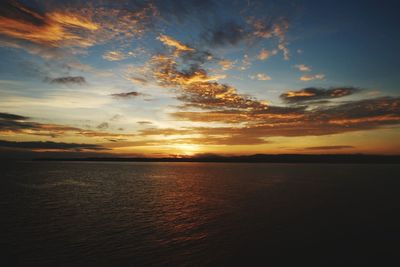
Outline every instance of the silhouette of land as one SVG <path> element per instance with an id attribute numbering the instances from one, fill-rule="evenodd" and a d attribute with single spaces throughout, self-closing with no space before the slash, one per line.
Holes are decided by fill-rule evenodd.
<path id="1" fill-rule="evenodd" d="M 232 156 L 224 156 L 214 155 L 185 157 L 163 157 L 159 158 L 141 157 L 98 157 L 76 158 L 38 158 L 33 160 L 46 161 L 86 161 L 131 162 L 214 162 L 257 163 L 344 163 L 383 164 L 400 164 L 400 155 L 378 155 L 356 154 L 254 154 L 256 155 Z"/>

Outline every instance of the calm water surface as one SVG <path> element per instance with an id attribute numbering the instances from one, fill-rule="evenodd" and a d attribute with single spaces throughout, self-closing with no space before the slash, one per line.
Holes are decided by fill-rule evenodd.
<path id="1" fill-rule="evenodd" d="M 69 162 L 21 162 L 1 164 L 0 206 L 1 210 L 0 233 L 1 256 L 2 266 L 230 266 L 235 265 L 248 266 L 400 266 L 400 169 L 400 165 L 274 164 L 186 163 L 123 163 Z"/>

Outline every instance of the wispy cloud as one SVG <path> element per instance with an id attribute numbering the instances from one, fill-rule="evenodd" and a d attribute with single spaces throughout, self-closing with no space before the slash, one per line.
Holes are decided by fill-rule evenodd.
<path id="1" fill-rule="evenodd" d="M 311 67 L 303 64 L 297 64 L 299 65 L 294 65 L 294 67 L 300 71 L 305 72 L 311 71 Z"/>
<path id="2" fill-rule="evenodd" d="M 253 34 L 260 38 L 268 39 L 274 37 L 278 38 L 279 42 L 278 44 L 278 48 L 283 54 L 285 60 L 289 60 L 289 51 L 288 46 L 287 48 L 288 43 L 286 39 L 286 33 L 289 28 L 289 24 L 288 20 L 282 18 L 271 24 L 259 19 L 252 18 L 247 22 L 252 25 L 254 29 Z"/>
<path id="3" fill-rule="evenodd" d="M 164 45 L 171 47 L 172 47 L 178 52 L 185 52 L 194 51 L 194 49 L 186 45 L 171 37 L 166 35 L 160 35 L 157 39 L 161 41 Z"/>
<path id="4" fill-rule="evenodd" d="M 228 45 L 232 46 L 238 44 L 244 40 L 248 37 L 248 33 L 242 25 L 237 22 L 232 20 L 233 21 L 229 21 L 215 25 L 212 29 L 204 33 L 204 38 L 209 45 L 215 47 L 227 46 Z"/>
<path id="5" fill-rule="evenodd" d="M 271 51 L 270 51 L 266 49 L 262 49 L 259 53 L 257 57 L 260 60 L 267 60 L 270 56 L 275 55 L 279 52 L 275 49 Z"/>
<path id="6" fill-rule="evenodd" d="M 42 152 L 47 151 L 90 151 L 109 150 L 109 149 L 97 144 L 90 144 L 68 143 L 59 142 L 45 141 L 27 141 L 23 142 L 11 141 L 0 140 L 0 148 L 16 149 L 21 150 L 38 151 Z"/>
<path id="7" fill-rule="evenodd" d="M 354 146 L 346 145 L 333 145 L 329 146 L 321 146 L 307 147 L 303 149 L 310 150 L 333 150 L 346 149 L 350 149 L 355 148 Z"/>
<path id="8" fill-rule="evenodd" d="M 302 81 L 308 81 L 317 80 L 321 80 L 325 79 L 325 74 L 314 74 L 312 75 L 304 75 L 299 78 Z"/>
<path id="9" fill-rule="evenodd" d="M 153 21 L 157 16 L 158 12 L 155 6 L 151 3 L 140 5 L 131 9 L 127 9 L 120 5 L 116 4 L 111 8 L 106 8 L 93 2 L 89 2 L 85 5 L 80 5 L 57 3 L 50 4 L 45 6 L 44 11 L 37 11 L 17 1 L 10 1 L 0 7 L 2 10 L 0 17 L 0 35 L 3 36 L 3 45 L 24 49 L 28 51 L 45 57 L 49 54 L 54 53 L 54 48 L 87 48 L 97 44 L 111 41 L 129 42 L 130 39 L 142 36 L 144 32 L 152 27 Z M 63 56 L 72 56 L 71 50 Z"/>
<path id="10" fill-rule="evenodd" d="M 251 79 L 263 81 L 268 81 L 272 79 L 270 76 L 264 73 L 258 73 L 254 75 L 251 75 L 250 77 Z"/>
<path id="11" fill-rule="evenodd" d="M 222 67 L 223 70 L 229 70 L 233 68 L 235 64 L 235 62 L 230 60 L 224 59 L 225 60 L 221 60 L 217 63 Z"/>
<path id="12" fill-rule="evenodd" d="M 98 30 L 100 26 L 89 18 L 76 13 L 70 13 L 66 11 L 54 11 L 43 14 L 38 13 L 19 3 L 13 1 L 4 6 L 3 8 L 14 11 L 11 14 L 15 15 L 10 17 L 4 16 L 0 16 L 0 34 L 14 38 L 40 44 L 57 47 L 68 45 L 87 47 L 93 45 L 93 40 L 84 37 L 89 32 Z"/>
<path id="13" fill-rule="evenodd" d="M 304 107 L 293 108 L 289 107 L 278 107 L 270 106 L 266 109 L 262 111 L 250 111 L 246 112 L 235 110 L 203 112 L 178 112 L 173 114 L 174 117 L 184 120 L 204 122 L 225 122 L 236 126 L 216 127 L 196 127 L 172 130 L 156 129 L 144 131 L 143 134 L 182 135 L 219 136 L 221 144 L 234 137 L 235 144 L 246 144 L 246 138 L 252 138 L 254 142 L 265 143 L 268 137 L 281 136 L 287 137 L 312 136 L 317 136 L 346 133 L 347 132 L 377 129 L 381 127 L 400 124 L 400 98 L 395 98 L 386 97 L 353 101 L 333 106 L 325 107 L 309 110 Z M 245 126 L 237 126 L 243 124 Z"/>
<path id="14" fill-rule="evenodd" d="M 0 113 L 0 135 L 7 136 L 12 136 L 17 134 L 21 134 L 38 136 L 42 136 L 55 137 L 73 135 L 71 136 L 101 137 L 108 138 L 112 137 L 131 136 L 127 134 L 119 134 L 97 131 L 89 130 L 71 126 L 66 125 L 52 124 L 39 123 L 34 121 L 30 118 L 13 114 L 5 113 Z"/>
<path id="15" fill-rule="evenodd" d="M 111 96 L 115 97 L 116 98 L 132 98 L 137 97 L 143 94 L 140 93 L 135 91 L 130 91 L 132 92 L 127 92 L 111 94 Z"/>
<path id="16" fill-rule="evenodd" d="M 105 53 L 104 52 L 103 57 L 102 55 L 103 59 L 110 61 L 118 61 L 123 60 L 127 58 L 125 54 L 119 51 L 109 51 Z"/>
<path id="17" fill-rule="evenodd" d="M 280 95 L 280 98 L 284 100 L 285 102 L 294 103 L 317 100 L 338 98 L 351 95 L 360 91 L 360 88 L 350 87 L 339 87 L 327 89 L 321 88 L 308 87 L 310 88 L 306 88 L 296 91 L 289 91 L 284 93 Z"/>
<path id="18" fill-rule="evenodd" d="M 48 77 L 44 80 L 52 84 L 66 84 L 64 85 L 71 84 L 76 84 L 81 85 L 86 83 L 86 81 L 84 77 L 80 76 L 67 76 L 67 77 L 49 78 Z"/>

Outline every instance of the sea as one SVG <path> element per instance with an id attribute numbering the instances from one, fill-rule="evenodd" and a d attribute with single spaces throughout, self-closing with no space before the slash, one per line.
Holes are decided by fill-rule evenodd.
<path id="1" fill-rule="evenodd" d="M 279 266 L 400 266 L 400 165 L 380 164 L 305 164 L 241 163 L 201 163 L 103 162 L 22 161 L 1 163 L 0 177 L 0 266 Z"/>

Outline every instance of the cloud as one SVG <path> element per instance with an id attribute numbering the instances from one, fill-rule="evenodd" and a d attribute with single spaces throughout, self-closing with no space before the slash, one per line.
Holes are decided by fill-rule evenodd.
<path id="1" fill-rule="evenodd" d="M 181 111 L 170 114 L 176 119 L 181 120 L 186 120 L 198 122 L 214 122 L 237 123 L 244 123 L 251 124 L 263 122 L 273 123 L 294 122 L 299 120 L 304 117 L 305 108 L 301 107 L 297 108 L 298 107 L 284 107 L 268 106 L 268 109 L 262 110 L 258 110 L 240 111 L 233 109 L 228 110 L 200 112 L 196 111 Z"/>
<path id="2" fill-rule="evenodd" d="M 153 123 L 150 121 L 137 121 L 136 123 L 140 124 L 141 125 L 148 125 Z"/>
<path id="3" fill-rule="evenodd" d="M 324 74 L 316 74 L 312 75 L 304 75 L 299 78 L 302 81 L 307 81 L 318 80 L 322 80 L 326 77 L 325 76 Z"/>
<path id="4" fill-rule="evenodd" d="M 260 38 L 267 39 L 274 37 L 278 38 L 279 41 L 278 46 L 278 50 L 282 51 L 285 60 L 289 60 L 289 50 L 287 46 L 288 42 L 286 40 L 286 33 L 289 28 L 289 23 L 287 19 L 283 18 L 277 20 L 273 23 L 268 23 L 260 19 L 251 18 L 247 21 L 253 28 L 253 35 Z"/>
<path id="5" fill-rule="evenodd" d="M 109 128 L 109 123 L 107 122 L 103 122 L 101 123 L 97 126 L 96 127 L 97 129 L 104 130 Z"/>
<path id="6" fill-rule="evenodd" d="M 17 39 L 39 44 L 56 47 L 62 46 L 67 44 L 70 45 L 86 47 L 93 44 L 92 40 L 88 38 L 84 38 L 81 34 L 88 32 L 99 30 L 99 25 L 90 19 L 79 14 L 69 13 L 66 11 L 54 11 L 42 14 L 31 9 L 16 1 L 12 1 L 1 7 L 6 10 L 0 17 L 0 34 L 6 36 Z"/>
<path id="7" fill-rule="evenodd" d="M 255 80 L 266 81 L 273 79 L 268 75 L 263 73 L 258 73 L 255 75 L 251 75 L 250 78 Z"/>
<path id="8" fill-rule="evenodd" d="M 244 40 L 248 37 L 248 33 L 243 26 L 239 25 L 236 21 L 227 21 L 229 22 L 222 23 L 215 26 L 211 30 L 207 30 L 203 35 L 203 38 L 206 40 L 207 44 L 213 47 L 227 46 L 228 45 L 232 46 L 237 44 Z"/>
<path id="9" fill-rule="evenodd" d="M 305 72 L 311 71 L 311 67 L 307 66 L 303 64 L 297 64 L 299 65 L 294 65 L 294 67 L 300 71 Z"/>
<path id="10" fill-rule="evenodd" d="M 280 95 L 280 98 L 289 103 L 296 103 L 315 100 L 328 99 L 338 98 L 351 95 L 360 91 L 360 88 L 350 87 L 337 87 L 328 89 L 320 88 L 308 87 L 310 88 L 306 88 L 296 91 L 289 91 L 284 93 Z"/>
<path id="11" fill-rule="evenodd" d="M 270 56 L 275 55 L 276 55 L 278 51 L 275 49 L 271 51 L 264 49 L 262 49 L 258 55 L 257 58 L 260 60 L 265 60 L 269 58 Z"/>
<path id="12" fill-rule="evenodd" d="M 285 35 L 289 27 L 289 23 L 287 19 L 282 18 L 272 23 L 267 22 L 263 20 L 252 17 L 248 21 L 248 22 L 253 28 L 253 35 L 257 36 L 258 37 L 266 39 L 274 37 L 274 36 L 279 38 L 279 39 L 283 40 L 285 39 Z"/>
<path id="13" fill-rule="evenodd" d="M 90 137 L 101 137 L 108 138 L 113 137 L 132 136 L 128 134 L 119 134 L 111 133 L 89 130 L 71 126 L 66 125 L 52 124 L 48 124 L 36 122 L 32 121 L 32 119 L 27 117 L 14 114 L 4 113 L 0 113 L 0 135 L 7 136 L 13 136 L 17 134 L 33 135 L 40 136 L 57 137 L 61 136 L 72 135 Z"/>
<path id="14" fill-rule="evenodd" d="M 250 59 L 248 55 L 246 54 L 244 54 L 243 57 L 241 64 L 239 67 L 240 70 L 247 70 L 251 65 L 252 64 Z"/>
<path id="15" fill-rule="evenodd" d="M 145 85 L 148 83 L 148 79 L 147 81 L 145 78 L 133 76 L 130 76 L 126 77 L 126 79 L 136 84 Z"/>
<path id="16" fill-rule="evenodd" d="M 73 56 L 74 52 L 81 51 L 96 44 L 103 43 L 111 40 L 115 42 L 126 43 L 135 37 L 141 37 L 147 30 L 152 28 L 153 22 L 159 13 L 153 3 L 139 4 L 131 3 L 130 8 L 127 8 L 122 4 L 117 3 L 107 8 L 97 2 L 79 3 L 79 1 L 72 3 L 54 2 L 50 5 L 36 5 L 36 10 L 16 1 L 8 1 L 8 3 L 0 5 L 0 36 L 4 39 L 2 44 L 16 48 L 21 48 L 33 53 L 45 56 L 55 48 L 68 48 L 64 56 Z"/>
<path id="17" fill-rule="evenodd" d="M 109 51 L 105 53 L 104 53 L 102 57 L 104 59 L 110 61 L 118 61 L 123 60 L 127 58 L 122 52 L 118 51 Z"/>
<path id="18" fill-rule="evenodd" d="M 333 150 L 346 149 L 350 149 L 355 148 L 354 146 L 346 145 L 333 145 L 329 146 L 321 146 L 307 147 L 303 149 L 310 150 Z"/>
<path id="19" fill-rule="evenodd" d="M 0 113 L 0 121 L 19 121 L 28 120 L 29 118 L 27 117 L 14 114 L 4 113 Z"/>
<path id="20" fill-rule="evenodd" d="M 50 79 L 52 78 L 45 78 L 45 81 L 50 83 L 53 84 L 66 84 L 64 85 L 71 84 L 76 84 L 81 85 L 86 83 L 86 81 L 84 77 L 80 76 L 67 76 L 65 77 L 61 77 Z"/>
<path id="21" fill-rule="evenodd" d="M 115 122 L 119 121 L 125 116 L 118 114 L 116 114 L 112 116 L 109 120 Z"/>
<path id="22" fill-rule="evenodd" d="M 206 109 L 230 108 L 247 109 L 262 109 L 266 108 L 266 105 L 247 96 L 239 94 L 234 87 L 228 85 L 217 83 L 218 80 L 225 77 L 225 75 L 217 75 L 211 76 L 203 69 L 197 67 L 186 70 L 178 70 L 177 62 L 165 55 L 159 55 L 153 57 L 150 63 L 152 72 L 153 79 L 160 85 L 166 87 L 171 87 L 179 89 L 177 98 L 182 101 L 188 106 L 196 107 Z"/>
<path id="23" fill-rule="evenodd" d="M 46 142 L 38 141 L 28 141 L 22 142 L 10 141 L 0 140 L 0 148 L 4 148 L 19 149 L 33 151 L 76 151 L 105 150 L 109 150 L 101 145 L 93 144 L 89 144 L 67 143 L 60 142 L 44 141 Z"/>
<path id="24" fill-rule="evenodd" d="M 224 144 L 228 143 L 237 145 L 246 144 L 248 139 L 255 143 L 264 144 L 267 138 L 278 136 L 284 137 L 317 136 L 346 133 L 347 132 L 371 130 L 387 126 L 396 126 L 400 125 L 400 98 L 384 97 L 352 101 L 332 106 L 321 107 L 309 110 L 306 106 L 294 108 L 290 107 L 281 107 L 269 106 L 268 109 L 251 111 L 244 112 L 240 110 L 234 109 L 222 111 L 212 111 L 208 112 L 200 111 L 184 111 L 173 113 L 172 116 L 179 120 L 187 120 L 197 122 L 219 122 L 228 123 L 230 126 L 218 127 L 190 127 L 179 129 L 150 129 L 143 131 L 143 134 L 157 135 L 176 135 L 192 137 L 193 136 L 201 136 L 205 138 L 214 138 L 214 141 L 220 144 Z"/>
<path id="25" fill-rule="evenodd" d="M 223 70 L 229 70 L 233 68 L 235 63 L 236 62 L 234 62 L 230 60 L 224 59 L 225 60 L 221 60 L 217 63 L 222 67 Z"/>
<path id="26" fill-rule="evenodd" d="M 161 41 L 165 45 L 171 47 L 172 47 L 178 52 L 185 52 L 194 51 L 194 49 L 186 45 L 171 37 L 166 35 L 160 35 L 160 36 L 156 38 Z"/>
<path id="27" fill-rule="evenodd" d="M 165 21 L 173 21 L 181 24 L 188 19 L 193 20 L 197 20 L 205 24 L 209 19 L 215 15 L 214 13 L 217 7 L 215 1 L 211 0 L 196 0 L 192 1 L 182 0 L 155 0 L 152 2 L 156 3 L 157 8 L 160 14 Z"/>
<path id="28" fill-rule="evenodd" d="M 141 93 L 135 91 L 131 91 L 131 92 L 122 93 L 118 93 L 112 94 L 110 95 L 116 98 L 132 98 L 142 95 Z"/>

